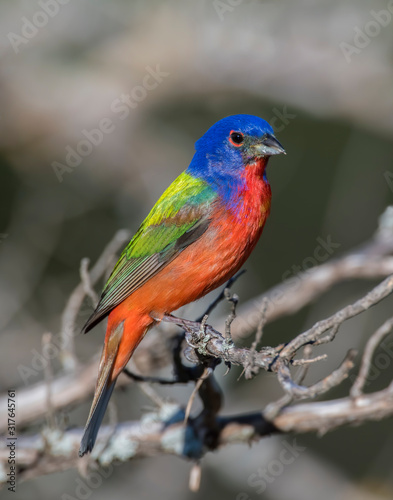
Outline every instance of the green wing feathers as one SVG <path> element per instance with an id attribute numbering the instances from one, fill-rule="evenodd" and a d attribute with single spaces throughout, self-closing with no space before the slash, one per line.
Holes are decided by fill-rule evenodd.
<path id="1" fill-rule="evenodd" d="M 207 229 L 217 194 L 205 181 L 191 176 L 183 172 L 162 195 L 153 208 L 121 255 L 105 286 L 98 306 L 83 328 L 86 333 L 111 312 L 110 311 L 118 305 L 171 261 L 185 248 L 197 240 Z"/>

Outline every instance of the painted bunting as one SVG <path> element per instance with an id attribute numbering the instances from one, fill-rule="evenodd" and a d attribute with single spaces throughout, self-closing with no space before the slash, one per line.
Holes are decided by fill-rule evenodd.
<path id="1" fill-rule="evenodd" d="M 107 316 L 108 321 L 94 397 L 78 455 L 82 456 L 92 449 L 116 380 L 145 334 L 162 316 L 198 299 L 227 281 L 240 268 L 256 245 L 270 211 L 271 193 L 265 170 L 269 156 L 286 152 L 273 134 L 271 126 L 263 119 L 250 115 L 233 115 L 218 121 L 196 142 L 195 153 L 190 165 L 169 187 L 157 202 L 121 255 L 106 284 L 97 307 L 83 328 L 86 333 Z"/>

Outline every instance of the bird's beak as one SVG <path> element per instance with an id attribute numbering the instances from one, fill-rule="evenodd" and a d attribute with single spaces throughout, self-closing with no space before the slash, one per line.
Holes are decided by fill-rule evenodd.
<path id="1" fill-rule="evenodd" d="M 271 134 L 267 133 L 256 143 L 252 145 L 257 151 L 257 156 L 268 156 L 282 154 L 286 154 L 285 150 L 278 140 Z"/>

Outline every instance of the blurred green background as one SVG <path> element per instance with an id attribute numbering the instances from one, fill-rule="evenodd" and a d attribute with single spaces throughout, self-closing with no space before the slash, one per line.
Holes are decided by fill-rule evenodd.
<path id="1" fill-rule="evenodd" d="M 0 4 L 1 41 L 0 96 L 0 264 L 1 390 L 24 385 L 14 367 L 31 362 L 32 349 L 39 349 L 44 331 L 58 332 L 61 312 L 69 295 L 78 282 L 80 259 L 88 256 L 93 263 L 117 230 L 124 227 L 134 232 L 160 194 L 191 161 L 194 142 L 217 120 L 232 113 L 253 113 L 271 122 L 288 155 L 271 159 L 267 173 L 273 190 L 272 212 L 260 242 L 246 266 L 248 273 L 235 285 L 242 302 L 281 282 L 287 271 L 313 254 L 319 237 L 340 244 L 332 258 L 371 238 L 384 207 L 393 202 L 393 182 L 388 183 L 386 172 L 393 172 L 393 6 L 386 1 L 340 0 L 302 0 L 251 1 L 227 0 L 171 1 L 71 0 L 66 3 L 4 0 Z M 393 499 L 393 434 L 390 420 L 337 431 L 323 437 L 301 436 L 297 440 L 307 450 L 260 494 L 249 477 L 276 457 L 284 438 L 268 438 L 252 446 L 232 446 L 204 458 L 201 489 L 197 494 L 188 492 L 189 463 L 167 456 L 121 465 L 90 494 L 93 499 L 195 498 L 270 499 Z M 343 283 L 297 315 L 268 326 L 263 342 L 274 346 L 363 294 L 373 283 Z M 226 395 L 225 412 L 258 410 L 281 394 L 272 375 L 262 374 L 252 381 L 237 380 L 240 373 L 236 368 L 225 378 L 218 376 Z M 338 365 L 348 347 L 362 347 L 372 331 L 388 316 L 393 300 L 388 300 L 365 315 L 348 323 L 332 346 L 328 346 L 329 361 L 311 370 L 310 380 L 319 378 Z M 77 471 L 69 471 L 23 483 L 18 488 L 18 499 L 75 497 Z M 85 137 L 82 131 L 96 129 L 105 117 L 111 120 L 113 130 L 82 159 L 79 165 L 60 175 L 52 163 L 65 163 L 67 147 L 75 150 Z M 116 396 L 121 420 L 139 418 L 147 399 L 133 386 Z M 76 337 L 78 358 L 83 363 L 100 350 L 104 329 L 102 325 L 88 335 Z M 84 425 L 89 402 L 68 414 L 69 425 Z M 190 388 L 157 389 L 165 395 L 187 402 Z M 155 88 L 142 89 L 147 74 L 162 71 Z M 373 387 L 383 387 L 391 378 L 391 367 L 381 373 Z M 120 113 L 120 99 L 130 93 L 133 106 Z M 186 310 L 189 318 L 198 314 L 206 300 Z M 334 398 L 347 393 L 348 383 L 329 394 Z M 54 10 L 45 18 L 43 5 Z M 376 15 L 383 9 L 386 17 Z"/>

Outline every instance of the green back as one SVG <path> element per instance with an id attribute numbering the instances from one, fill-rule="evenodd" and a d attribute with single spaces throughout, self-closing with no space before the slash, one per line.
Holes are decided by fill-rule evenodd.
<path id="1" fill-rule="evenodd" d="M 218 195 L 205 181 L 191 176 L 183 172 L 168 188 L 162 195 L 127 246 L 122 253 L 104 288 L 100 301 L 96 309 L 84 327 L 84 332 L 88 331 L 109 314 L 112 309 L 118 305 L 170 262 L 185 248 L 197 240 L 206 230 L 210 222 L 210 218 Z"/>

